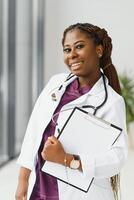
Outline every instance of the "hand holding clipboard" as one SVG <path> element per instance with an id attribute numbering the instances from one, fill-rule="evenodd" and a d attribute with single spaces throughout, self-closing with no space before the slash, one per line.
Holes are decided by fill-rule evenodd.
<path id="1" fill-rule="evenodd" d="M 83 154 L 88 155 L 97 155 L 97 154 L 105 152 L 111 148 L 111 147 L 116 141 L 120 135 L 122 131 L 122 129 L 93 115 L 86 112 L 86 111 L 82 110 L 79 108 L 75 107 L 66 121 L 58 137 L 64 148 L 64 149 L 67 153 L 79 155 Z M 66 171 L 64 166 L 52 162 L 46 161 L 42 169 L 45 172 L 49 174 L 66 183 L 68 183 L 68 179 L 69 177 L 69 183 L 70 185 L 79 189 L 85 192 L 87 192 L 89 189 L 94 177 L 91 177 L 93 176 L 87 178 L 83 176 L 83 173 L 78 170 L 74 170 L 69 168 L 67 168 L 68 173 L 68 177 L 66 175 Z"/>

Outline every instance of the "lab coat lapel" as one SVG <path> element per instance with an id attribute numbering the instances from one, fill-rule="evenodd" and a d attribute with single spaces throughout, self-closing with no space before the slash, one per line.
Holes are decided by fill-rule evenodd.
<path id="1" fill-rule="evenodd" d="M 104 91 L 104 86 L 102 77 L 100 77 L 100 78 L 91 89 L 90 91 L 85 94 L 81 96 L 75 100 L 71 102 L 66 105 L 67 107 L 71 107 L 75 105 L 75 106 L 79 106 L 84 104 L 88 105 L 87 104 L 91 105 L 90 104 L 95 106 L 100 104 L 100 103 L 104 97 L 102 96 L 103 97 L 98 99 L 98 94 L 100 97 L 99 93 L 103 91 Z M 106 80 L 106 86 L 108 83 L 108 81 L 106 77 L 105 76 Z"/>
<path id="2" fill-rule="evenodd" d="M 40 114 L 41 118 L 39 119 L 40 123 L 39 122 L 40 126 L 40 132 L 43 132 L 46 127 L 50 121 L 52 117 L 54 112 L 58 105 L 65 91 L 67 86 L 75 79 L 76 79 L 76 76 L 73 77 L 69 80 L 62 83 L 61 82 L 62 86 L 60 90 L 59 91 L 60 84 L 55 88 L 57 89 L 52 90 L 47 97 L 46 99 L 44 96 L 44 105 L 42 102 L 43 107 L 39 108 L 42 110 L 40 110 Z M 52 97 L 53 93 L 55 95 L 56 99 L 57 100 L 53 100 Z M 41 120 L 42 118 L 42 122 L 41 124 Z"/>

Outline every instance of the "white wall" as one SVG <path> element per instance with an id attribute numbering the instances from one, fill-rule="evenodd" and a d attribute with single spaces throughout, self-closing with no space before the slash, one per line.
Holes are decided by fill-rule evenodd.
<path id="1" fill-rule="evenodd" d="M 101 27 L 106 28 L 113 41 L 113 52 L 112 56 L 113 62 L 117 68 L 118 72 L 122 72 L 125 70 L 129 72 L 132 70 L 134 75 L 133 63 L 134 41 L 134 28 L 133 21 L 134 15 L 133 11 L 134 5 L 134 0 L 101 0 L 102 1 L 96 0 L 57 0 L 59 1 L 51 0 L 46 0 L 45 11 L 46 9 L 45 24 L 45 83 L 52 74 L 58 73 L 67 70 L 62 60 L 62 48 L 61 43 L 62 33 L 67 26 L 74 23 L 79 22 L 87 22 L 95 24 Z"/>

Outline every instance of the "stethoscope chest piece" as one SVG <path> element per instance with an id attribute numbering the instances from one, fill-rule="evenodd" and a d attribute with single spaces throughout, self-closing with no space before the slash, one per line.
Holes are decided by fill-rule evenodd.
<path id="1" fill-rule="evenodd" d="M 66 82 L 73 77 L 75 76 L 71 74 L 73 73 L 70 73 L 69 75 L 62 85 L 60 85 L 60 87 L 58 89 L 59 92 L 63 87 L 63 89 L 67 88 L 64 86 L 65 81 Z M 51 95 L 51 97 L 53 101 L 57 101 L 57 97 L 56 93 L 58 92 L 53 92 Z M 71 77 L 71 75 L 72 75 L 72 76 Z"/>
<path id="2" fill-rule="evenodd" d="M 52 92 L 51 97 L 53 101 L 57 101 L 56 95 L 57 94 L 53 93 Z"/>

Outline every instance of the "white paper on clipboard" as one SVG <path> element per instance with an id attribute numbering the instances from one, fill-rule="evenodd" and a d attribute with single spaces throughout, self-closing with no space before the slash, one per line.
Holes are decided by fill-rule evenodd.
<path id="1" fill-rule="evenodd" d="M 116 141 L 120 135 L 122 131 L 122 129 L 99 118 L 91 114 L 89 114 L 85 111 L 80 109 L 80 108 L 75 107 L 64 125 L 59 136 L 58 137 L 59 141 L 62 143 L 64 148 L 67 153 L 79 155 L 83 154 L 88 155 L 96 155 L 100 153 L 106 152 Z M 75 170 L 68 168 L 67 168 L 69 183 L 70 185 L 83 191 L 86 192 L 88 191 L 92 182 L 94 177 L 85 177 L 79 170 Z M 52 162 L 46 161 L 43 166 L 42 171 L 43 171 L 49 174 L 66 183 L 68 182 L 66 174 L 65 166 L 58 164 Z"/>

